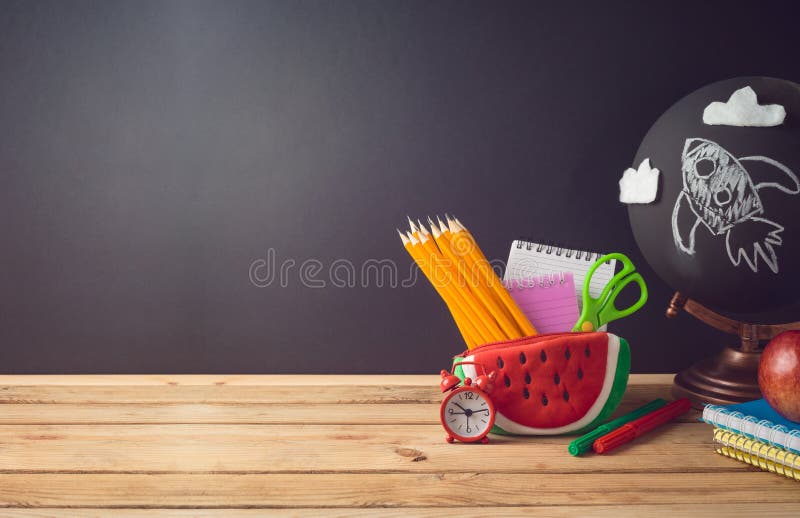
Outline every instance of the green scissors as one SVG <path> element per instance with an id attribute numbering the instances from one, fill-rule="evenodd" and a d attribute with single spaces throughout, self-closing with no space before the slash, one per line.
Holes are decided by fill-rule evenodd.
<path id="1" fill-rule="evenodd" d="M 628 316 L 641 308 L 646 302 L 648 298 L 648 292 L 647 287 L 640 273 L 636 272 L 634 264 L 628 257 L 620 253 L 612 253 L 599 258 L 588 271 L 582 289 L 583 308 L 579 319 L 572 330 L 576 331 L 591 332 L 612 321 Z M 592 277 L 596 270 L 607 261 L 617 259 L 623 266 L 622 270 L 614 275 L 602 291 L 598 298 L 591 298 L 589 291 Z M 639 300 L 629 307 L 621 310 L 616 307 L 615 301 L 620 292 L 628 285 L 633 282 L 638 283 L 640 290 Z"/>

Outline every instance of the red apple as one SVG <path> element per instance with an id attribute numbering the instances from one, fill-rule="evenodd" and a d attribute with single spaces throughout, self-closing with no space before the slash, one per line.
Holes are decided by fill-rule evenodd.
<path id="1" fill-rule="evenodd" d="M 761 358 L 758 373 L 758 383 L 764 397 L 771 406 L 779 413 L 790 420 L 800 422 L 800 331 L 795 330 L 783 332 L 771 340 L 764 349 Z"/>

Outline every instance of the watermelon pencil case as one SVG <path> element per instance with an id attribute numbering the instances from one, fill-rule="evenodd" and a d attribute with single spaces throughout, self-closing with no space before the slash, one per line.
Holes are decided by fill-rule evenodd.
<path id="1" fill-rule="evenodd" d="M 466 376 L 476 380 L 476 365 L 455 365 L 463 361 L 471 361 L 484 366 L 487 371 L 495 370 L 497 375 L 490 396 L 496 410 L 495 424 L 491 433 L 525 435 L 552 435 L 585 432 L 604 422 L 616 409 L 625 392 L 630 368 L 630 350 L 627 341 L 613 334 L 605 332 L 579 333 L 570 332 L 533 336 L 483 345 L 467 351 L 454 358 L 454 372 L 462 381 Z"/>

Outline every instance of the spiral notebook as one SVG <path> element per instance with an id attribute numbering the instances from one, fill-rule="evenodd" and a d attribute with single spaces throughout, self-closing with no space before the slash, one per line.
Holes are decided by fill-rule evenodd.
<path id="1" fill-rule="evenodd" d="M 714 448 L 717 453 L 756 467 L 762 470 L 767 471 L 800 481 L 800 456 L 781 448 L 720 428 L 714 428 Z"/>
<path id="2" fill-rule="evenodd" d="M 574 280 L 574 287 L 579 307 L 582 307 L 582 288 L 587 272 L 596 261 L 605 254 L 600 253 L 573 249 L 559 246 L 542 244 L 520 240 L 515 240 L 512 244 L 504 277 L 504 281 L 516 281 L 528 279 L 537 276 L 558 274 L 565 272 L 572 273 Z M 594 273 L 589 291 L 591 296 L 598 297 L 615 273 L 616 261 L 612 260 L 600 266 Z"/>
<path id="3" fill-rule="evenodd" d="M 578 307 L 573 277 L 572 273 L 562 272 L 557 274 L 534 276 L 519 280 L 504 281 L 506 288 L 523 313 L 540 334 L 571 331 L 579 317 Z"/>
<path id="4" fill-rule="evenodd" d="M 800 423 L 793 423 L 779 414 L 763 399 L 748 402 L 726 406 L 706 405 L 703 411 L 701 419 L 705 422 L 724 429 L 800 454 Z"/>

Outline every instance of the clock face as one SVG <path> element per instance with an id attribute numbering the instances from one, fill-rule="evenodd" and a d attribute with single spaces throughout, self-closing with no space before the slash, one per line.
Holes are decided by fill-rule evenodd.
<path id="1" fill-rule="evenodd" d="M 486 435 L 493 425 L 494 421 L 494 408 L 492 404 L 483 393 L 475 390 L 462 388 L 456 390 L 444 401 L 441 412 L 442 423 L 447 431 L 461 441 L 477 440 Z"/>

